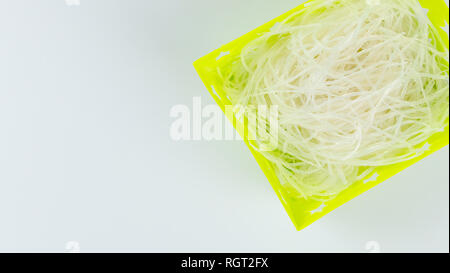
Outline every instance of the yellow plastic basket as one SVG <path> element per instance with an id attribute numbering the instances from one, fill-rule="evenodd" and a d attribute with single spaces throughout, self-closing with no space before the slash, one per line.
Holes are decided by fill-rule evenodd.
<path id="1" fill-rule="evenodd" d="M 279 23 L 292 14 L 307 7 L 308 1 L 284 14 L 210 53 L 194 62 L 194 66 L 203 82 L 216 102 L 222 109 L 242 137 L 268 179 L 298 231 L 303 229 L 328 213 L 361 194 L 365 192 L 412 165 L 449 144 L 449 129 L 448 122 L 443 132 L 433 135 L 423 146 L 423 154 L 413 159 L 397 164 L 379 167 L 374 172 L 364 179 L 355 183 L 333 199 L 324 203 L 317 201 L 290 196 L 286 190 L 282 187 L 270 163 L 259 153 L 252 148 L 252 143 L 245 137 L 246 133 L 243 125 L 238 120 L 234 114 L 225 111 L 225 106 L 232 104 L 223 91 L 221 79 L 217 73 L 218 68 L 223 68 L 228 66 L 233 58 L 239 55 L 243 48 L 262 33 L 269 31 L 275 24 Z M 419 0 L 422 7 L 429 10 L 428 16 L 443 38 L 447 51 L 449 46 L 447 33 L 443 29 L 449 21 L 449 9 L 443 0 Z"/>

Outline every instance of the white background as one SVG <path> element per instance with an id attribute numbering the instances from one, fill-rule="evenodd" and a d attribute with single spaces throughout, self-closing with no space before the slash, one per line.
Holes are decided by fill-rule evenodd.
<path id="1" fill-rule="evenodd" d="M 449 149 L 445 148 L 370 191 L 341 207 L 301 232 L 297 232 L 260 169 L 243 143 L 222 141 L 174 142 L 169 137 L 171 107 L 177 104 L 191 105 L 193 96 L 201 96 L 204 104 L 214 103 L 191 65 L 194 60 L 300 4 L 301 0 L 166 0 L 80 0 L 80 6 L 68 6 L 65 0 L 0 0 L 0 252 L 65 252 L 67 242 L 75 241 L 82 252 L 367 252 L 366 242 L 376 241 L 383 252 L 449 252 Z"/>

